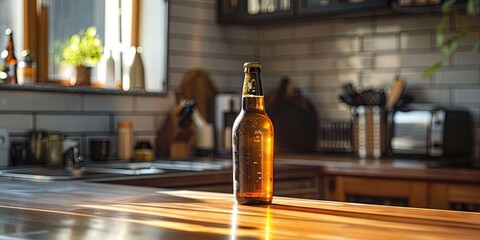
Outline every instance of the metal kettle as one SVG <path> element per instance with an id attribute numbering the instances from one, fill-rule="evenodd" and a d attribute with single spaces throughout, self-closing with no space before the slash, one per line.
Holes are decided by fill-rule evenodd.
<path id="1" fill-rule="evenodd" d="M 50 133 L 50 134 L 42 139 L 43 158 L 47 167 L 60 167 L 62 166 L 63 158 L 63 137 L 61 134 L 55 133 Z"/>

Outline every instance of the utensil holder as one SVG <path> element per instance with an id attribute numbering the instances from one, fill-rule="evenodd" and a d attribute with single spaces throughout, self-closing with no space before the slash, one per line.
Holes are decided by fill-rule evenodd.
<path id="1" fill-rule="evenodd" d="M 360 106 L 352 107 L 351 111 L 352 115 L 352 139 L 354 152 L 361 158 L 373 158 L 378 159 L 386 154 L 387 144 L 387 137 L 386 133 L 387 125 L 387 115 L 385 109 L 376 105 L 370 106 Z"/>

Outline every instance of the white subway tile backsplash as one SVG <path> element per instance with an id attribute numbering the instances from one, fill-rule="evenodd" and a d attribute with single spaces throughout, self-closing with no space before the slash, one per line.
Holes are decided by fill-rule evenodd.
<path id="1" fill-rule="evenodd" d="M 52 131 L 73 132 L 82 132 L 105 131 L 109 131 L 109 116 L 83 115 L 47 115 L 39 114 L 36 118 L 37 125 L 37 129 Z"/>
<path id="2" fill-rule="evenodd" d="M 407 93 L 413 96 L 413 102 L 418 103 L 449 103 L 450 101 L 450 90 L 446 89 L 407 89 Z"/>
<path id="3" fill-rule="evenodd" d="M 479 33 L 477 29 L 477 32 L 470 32 L 463 38 L 459 41 L 459 45 L 462 46 L 466 46 L 473 47 L 479 40 L 480 42 L 480 31 Z M 447 33 L 445 36 L 446 39 L 448 39 L 452 37 L 456 37 L 454 36 L 458 34 L 451 33 Z"/>
<path id="4" fill-rule="evenodd" d="M 335 38 L 332 40 L 320 40 L 315 42 L 314 45 L 314 52 L 319 53 L 351 53 L 360 51 L 360 38 L 358 37 L 343 37 L 339 38 Z"/>
<path id="5" fill-rule="evenodd" d="M 259 37 L 260 40 L 265 41 L 280 40 L 289 39 L 294 37 L 294 28 L 290 25 L 286 26 L 288 27 L 269 26 L 260 28 L 258 33 Z"/>
<path id="6" fill-rule="evenodd" d="M 448 59 L 440 53 L 427 53 L 423 54 L 395 54 L 377 55 L 375 58 L 375 68 L 388 68 L 409 67 L 427 67 L 439 61 L 443 61 L 444 63 L 448 65 Z"/>
<path id="7" fill-rule="evenodd" d="M 355 72 L 351 72 L 353 73 L 341 73 L 329 75 L 315 75 L 314 80 L 314 85 L 317 87 L 339 87 L 344 84 L 351 83 L 355 86 L 358 85 L 359 81 L 359 74 Z"/>
<path id="8" fill-rule="evenodd" d="M 398 39 L 396 35 L 381 35 L 377 36 L 368 36 L 364 37 L 363 47 L 364 51 L 369 51 L 388 50 L 393 50 L 397 49 L 397 39 Z"/>
<path id="9" fill-rule="evenodd" d="M 193 68 L 202 67 L 209 71 L 215 70 L 222 71 L 228 70 L 233 71 L 237 71 L 242 69 L 244 63 L 244 59 L 242 60 L 236 60 L 228 58 L 225 59 L 208 57 L 204 56 L 170 56 L 169 61 L 170 67 L 175 68 L 182 68 L 186 70 Z"/>
<path id="10" fill-rule="evenodd" d="M 424 15 L 416 15 L 415 17 L 409 16 L 400 15 L 396 16 L 386 17 L 376 19 L 376 33 L 393 32 L 407 31 L 418 30 L 422 30 L 422 31 L 426 30 L 435 29 L 440 22 L 442 16 Z"/>
<path id="11" fill-rule="evenodd" d="M 234 26 L 222 27 L 218 25 L 215 25 L 221 29 L 221 37 L 228 38 L 230 38 L 242 40 L 247 40 L 256 41 L 258 37 L 257 32 L 258 32 L 255 28 L 240 26 Z"/>
<path id="12" fill-rule="evenodd" d="M 253 55 L 255 50 L 254 46 L 245 44 L 238 44 L 223 42 L 213 42 L 199 39 L 195 40 L 189 40 L 177 39 L 170 41 L 170 50 L 188 51 L 200 53 L 211 53 L 226 54 L 249 55 Z"/>
<path id="13" fill-rule="evenodd" d="M 316 37 L 329 36 L 332 32 L 333 28 L 332 30 L 331 20 L 330 22 L 324 23 L 320 23 L 314 22 L 316 23 L 299 23 L 295 26 L 294 33 L 294 37 L 299 38 L 305 38 Z"/>
<path id="14" fill-rule="evenodd" d="M 258 46 L 259 55 L 263 57 L 269 57 L 274 55 L 275 54 L 274 47 L 270 44 L 262 44 Z"/>
<path id="15" fill-rule="evenodd" d="M 201 22 L 193 22 L 189 23 L 181 22 L 170 21 L 169 26 L 169 34 L 182 34 L 190 36 L 193 38 L 209 37 L 220 38 L 232 39 L 249 40 L 256 40 L 257 38 L 255 30 L 250 28 L 244 27 L 235 27 L 231 26 L 227 28 L 222 28 L 221 26 L 214 23 L 209 24 L 205 24 Z"/>
<path id="16" fill-rule="evenodd" d="M 310 44 L 307 42 L 303 42 L 301 43 L 281 44 L 275 46 L 275 55 L 279 56 L 286 55 L 290 55 L 288 56 L 302 54 L 306 54 L 310 53 Z"/>
<path id="17" fill-rule="evenodd" d="M 33 129 L 33 116 L 28 114 L 1 114 L 0 112 L 0 129 L 2 128 L 6 129 L 10 133 L 17 133 L 28 132 L 28 131 Z"/>
<path id="18" fill-rule="evenodd" d="M 431 83 L 430 78 L 427 78 L 423 77 L 423 71 L 427 69 L 426 68 L 420 69 L 413 69 L 404 68 L 400 69 L 400 77 L 405 81 L 407 85 L 412 84 L 429 84 Z"/>
<path id="19" fill-rule="evenodd" d="M 329 70 L 334 68 L 334 59 L 332 58 L 316 58 L 312 59 L 303 59 L 295 60 L 295 66 L 294 70 L 301 71 L 308 71 L 325 70 Z"/>
<path id="20" fill-rule="evenodd" d="M 38 110 L 47 111 L 80 111 L 82 106 L 81 95 L 79 94 L 60 93 L 44 92 L 18 91 L 0 91 L 0 111 L 6 110 L 17 111 L 40 111 Z"/>
<path id="21" fill-rule="evenodd" d="M 463 64 L 467 65 L 468 64 L 480 64 L 480 53 L 478 52 L 457 52 L 455 55 L 455 63 L 458 64 Z"/>
<path id="22" fill-rule="evenodd" d="M 370 18 L 364 18 L 360 19 L 355 19 L 355 22 L 350 19 L 337 19 L 339 20 L 333 22 L 333 34 L 336 35 L 361 35 L 368 34 L 372 32 L 372 23 Z"/>
<path id="23" fill-rule="evenodd" d="M 367 72 L 362 74 L 363 86 L 366 88 L 382 88 L 389 87 L 392 83 L 396 77 L 396 73 L 392 72 Z"/>
<path id="24" fill-rule="evenodd" d="M 273 60 L 271 61 L 263 62 L 262 67 L 263 67 L 262 71 L 265 72 L 287 72 L 292 71 L 292 62 L 288 60 L 284 60 L 276 61 L 278 60 Z"/>
<path id="25" fill-rule="evenodd" d="M 294 86 L 294 87 L 303 88 L 311 88 L 313 85 L 314 78 L 313 75 L 307 75 L 309 74 L 302 76 L 293 76 L 289 78 Z"/>
<path id="26" fill-rule="evenodd" d="M 156 131 L 159 127 L 158 122 L 158 118 L 154 116 L 115 116 L 114 122 L 116 130 L 118 127 L 118 122 L 121 121 L 131 121 L 133 125 L 133 128 L 134 132 L 139 131 Z"/>
<path id="27" fill-rule="evenodd" d="M 150 112 L 158 112 L 163 113 L 167 111 L 169 111 L 175 100 L 175 96 L 171 90 L 166 96 L 160 97 L 149 97 L 137 96 L 135 99 L 135 110 L 141 112 L 147 111 Z"/>
<path id="28" fill-rule="evenodd" d="M 372 57 L 368 56 L 360 56 L 356 55 L 358 56 L 349 56 L 343 57 L 343 56 L 335 58 L 335 68 L 338 69 L 361 69 L 372 68 Z"/>
<path id="29" fill-rule="evenodd" d="M 134 111 L 133 96 L 119 96 L 97 95 L 84 95 L 84 111 L 107 111 L 111 112 L 118 111 Z"/>
<path id="30" fill-rule="evenodd" d="M 212 81 L 213 79 L 213 84 L 218 88 L 223 88 L 227 87 L 231 85 L 229 78 L 229 77 L 222 75 L 217 75 L 213 74 L 215 75 L 211 75 Z"/>
<path id="31" fill-rule="evenodd" d="M 480 86 L 475 87 L 477 88 L 465 89 L 457 89 L 456 92 L 455 102 L 460 103 L 480 103 Z"/>
<path id="32" fill-rule="evenodd" d="M 430 48 L 431 46 L 431 38 L 430 34 L 421 34 L 423 35 L 412 34 L 407 32 L 403 32 L 400 36 L 400 49 L 404 50 L 413 49 Z"/>
<path id="33" fill-rule="evenodd" d="M 479 84 L 480 82 L 480 71 L 478 70 L 445 70 L 443 71 L 438 71 L 436 74 L 436 79 L 435 83 L 440 84 L 450 84 L 454 85 L 459 84 Z"/>
<path id="34" fill-rule="evenodd" d="M 314 106 L 317 106 L 328 103 L 332 103 L 335 102 L 334 100 L 336 93 L 334 92 L 323 91 L 319 92 L 306 92 L 302 94 L 311 101 Z"/>
<path id="35" fill-rule="evenodd" d="M 469 29 L 476 29 L 473 27 L 480 26 L 480 16 L 473 16 L 459 15 L 457 16 L 456 17 L 456 21 L 455 23 L 457 27 L 462 27 L 467 26 L 471 28 Z"/>

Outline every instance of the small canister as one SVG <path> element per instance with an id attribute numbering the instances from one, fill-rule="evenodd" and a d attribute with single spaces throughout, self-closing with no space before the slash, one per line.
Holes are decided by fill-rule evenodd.
<path id="1" fill-rule="evenodd" d="M 119 123 L 118 121 L 117 138 L 117 147 L 116 145 L 117 153 L 117 158 L 120 160 L 128 160 L 132 159 L 133 155 L 133 126 L 132 122 L 128 121 L 120 121 Z"/>
<path id="2" fill-rule="evenodd" d="M 364 105 L 352 108 L 352 120 L 353 142 L 354 151 L 361 158 L 373 158 L 377 159 L 385 155 L 386 151 L 386 112 L 382 107 L 375 105 L 368 106 Z"/>

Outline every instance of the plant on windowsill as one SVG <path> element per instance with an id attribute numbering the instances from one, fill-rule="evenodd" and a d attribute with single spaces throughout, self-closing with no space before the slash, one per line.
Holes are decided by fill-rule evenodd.
<path id="1" fill-rule="evenodd" d="M 460 41 L 467 36 L 470 31 L 469 26 L 461 26 L 456 28 L 456 30 L 451 37 L 447 38 L 445 31 L 451 19 L 452 19 L 459 15 L 458 11 L 455 4 L 458 0 L 448 0 L 442 3 L 441 9 L 443 16 L 436 30 L 436 34 L 435 38 L 437 47 L 441 50 L 442 54 L 447 57 L 451 57 L 458 50 Z M 480 0 L 467 0 L 466 5 L 466 13 L 468 18 L 474 19 L 474 16 L 478 16 L 480 13 Z M 442 61 L 438 61 L 432 65 L 427 69 L 423 73 L 423 78 L 430 78 L 434 74 L 442 67 L 443 63 Z M 476 52 L 480 51 L 480 39 L 473 47 L 472 51 Z"/>
<path id="2" fill-rule="evenodd" d="M 91 71 L 91 67 L 96 65 L 95 64 L 99 61 L 102 56 L 103 47 L 102 47 L 100 39 L 98 37 L 96 28 L 92 26 L 87 29 L 86 31 L 82 30 L 77 34 L 72 35 L 66 46 L 63 50 L 63 62 L 70 64 L 75 67 L 75 71 L 72 77 L 71 82 L 72 85 L 90 85 Z"/>

